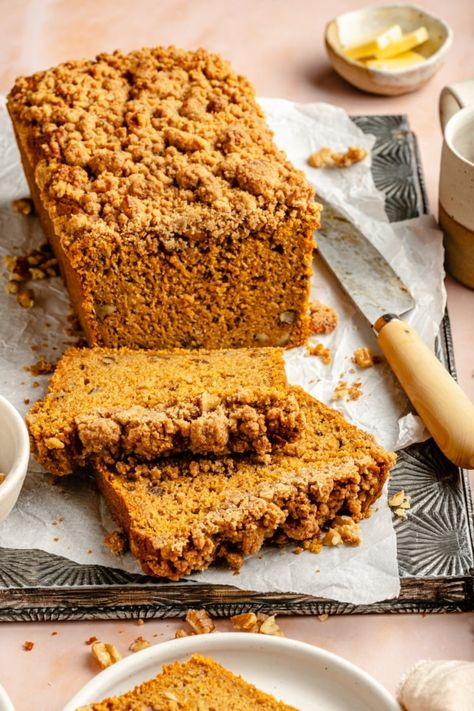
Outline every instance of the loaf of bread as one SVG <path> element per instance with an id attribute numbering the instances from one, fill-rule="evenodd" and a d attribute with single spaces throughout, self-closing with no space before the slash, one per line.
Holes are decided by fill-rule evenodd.
<path id="1" fill-rule="evenodd" d="M 266 345 L 294 346 L 305 342 L 308 325 L 307 313 L 314 230 L 318 227 L 319 207 L 302 172 L 295 170 L 275 144 L 249 80 L 233 73 L 228 63 L 202 49 L 190 53 L 171 47 L 100 55 L 93 61 L 73 61 L 16 81 L 7 101 L 28 182 L 40 220 L 57 257 L 74 306 L 91 345 L 160 348 L 221 348 Z"/>
<path id="2" fill-rule="evenodd" d="M 297 709 L 277 700 L 269 694 L 262 692 L 239 676 L 235 675 L 212 659 L 194 653 L 192 657 L 182 662 L 178 661 L 164 665 L 163 670 L 153 679 L 120 696 L 110 697 L 101 702 L 93 703 L 76 711 L 256 711 L 297 711 Z"/>
<path id="3" fill-rule="evenodd" d="M 371 436 L 345 421 L 341 414 L 325 406 L 299 388 L 294 388 L 305 416 L 305 425 L 301 438 L 270 457 L 270 463 L 254 462 L 238 455 L 216 458 L 182 455 L 145 464 L 130 458 L 112 465 L 99 463 L 96 470 L 98 484 L 115 519 L 127 534 L 131 551 L 139 561 L 145 573 L 177 580 L 195 571 L 205 569 L 218 559 L 225 560 L 235 571 L 240 568 L 246 555 L 257 553 L 265 541 L 277 536 L 279 541 L 290 539 L 299 543 L 317 541 L 332 523 L 348 527 L 369 515 L 371 506 L 380 494 L 395 457 L 381 448 Z"/>
<path id="4" fill-rule="evenodd" d="M 56 475 L 68 474 L 99 459 L 113 462 L 131 454 L 146 460 L 186 451 L 202 454 L 252 453 L 261 456 L 298 437 L 302 429 L 302 416 L 296 396 L 289 390 L 285 372 L 282 348 L 270 348 L 198 351 L 179 349 L 172 351 L 95 347 L 69 349 L 60 360 L 50 381 L 47 395 L 33 406 L 26 419 L 30 435 L 32 452 L 43 466 Z"/>

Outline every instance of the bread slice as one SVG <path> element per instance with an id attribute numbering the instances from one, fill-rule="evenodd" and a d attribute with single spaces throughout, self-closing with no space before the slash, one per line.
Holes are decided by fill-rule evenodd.
<path id="1" fill-rule="evenodd" d="M 228 348 L 303 344 L 308 332 L 308 304 L 315 229 L 319 226 L 319 206 L 303 173 L 295 169 L 273 142 L 273 135 L 256 100 L 254 88 L 247 79 L 234 73 L 227 62 L 203 49 L 187 52 L 170 46 L 100 55 L 93 60 L 72 61 L 18 80 L 9 95 L 8 104 L 26 176 L 39 218 L 55 253 L 75 309 L 90 345 L 154 348 Z"/>
<path id="2" fill-rule="evenodd" d="M 288 390 L 282 349 L 274 348 L 198 351 L 156 351 L 97 348 L 87 349 L 70 348 L 61 358 L 51 379 L 46 397 L 34 405 L 27 417 L 33 453 L 41 464 L 56 475 L 67 474 L 99 457 L 111 461 L 132 454 L 145 460 L 189 450 L 195 453 L 225 454 L 231 452 L 251 452 L 263 456 L 283 443 L 298 438 L 302 428 L 302 418 L 296 397 Z"/>
<path id="3" fill-rule="evenodd" d="M 235 675 L 213 660 L 194 653 L 191 658 L 183 662 L 177 661 L 164 666 L 162 672 L 153 679 L 120 696 L 108 698 L 101 702 L 88 705 L 77 711 L 143 711 L 155 709 L 161 711 L 227 711 L 298 711 L 295 707 L 290 706 L 277 700 L 272 696 L 259 690 L 240 677 Z"/>
<path id="4" fill-rule="evenodd" d="M 98 484 L 113 515 L 128 536 L 130 548 L 140 563 L 145 573 L 177 580 L 195 571 L 205 569 L 218 559 L 225 559 L 235 571 L 239 569 L 246 555 L 258 552 L 265 541 L 277 535 L 302 542 L 318 538 L 324 528 L 340 515 L 348 516 L 355 522 L 370 515 L 370 507 L 380 494 L 395 457 L 381 448 L 372 436 L 347 423 L 341 414 L 320 403 L 299 388 L 294 389 L 305 417 L 305 426 L 301 439 L 286 446 L 283 452 L 272 455 L 269 464 L 250 461 L 237 455 L 217 458 L 184 455 L 147 464 L 138 464 L 132 459 L 110 465 L 98 463 L 96 474 Z"/>

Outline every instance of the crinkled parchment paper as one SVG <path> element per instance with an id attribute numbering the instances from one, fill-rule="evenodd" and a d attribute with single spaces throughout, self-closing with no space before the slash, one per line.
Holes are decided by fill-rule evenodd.
<path id="1" fill-rule="evenodd" d="M 326 104 L 297 105 L 284 100 L 261 100 L 278 143 L 296 166 L 304 170 L 320 195 L 342 208 L 384 254 L 411 290 L 417 305 L 408 318 L 428 343 L 432 344 L 445 308 L 441 237 L 431 216 L 389 225 L 384 214 L 383 197 L 373 186 L 369 159 L 344 170 L 316 170 L 306 166 L 307 155 L 325 145 L 340 151 L 354 144 L 370 149 L 374 141 L 359 130 L 343 110 Z M 408 401 L 385 364 L 365 370 L 355 369 L 351 359 L 356 348 L 366 345 L 379 352 L 370 328 L 317 256 L 312 296 L 335 308 L 340 318 L 335 333 L 311 339 L 329 346 L 333 359 L 329 366 L 300 348 L 287 352 L 287 370 L 290 381 L 302 385 L 310 394 L 343 411 L 349 420 L 374 434 L 385 447 L 396 449 L 427 438 L 419 419 L 410 412 Z M 399 590 L 396 542 L 389 509 L 383 496 L 370 519 L 362 523 L 362 545 L 356 548 L 344 547 L 325 549 L 318 555 L 306 552 L 295 555 L 290 547 L 282 550 L 269 548 L 248 560 L 237 577 L 221 567 L 191 576 L 194 581 L 233 585 L 245 589 L 269 592 L 281 591 L 318 595 L 361 605 L 396 596 Z M 41 549 L 86 564 L 97 563 L 138 573 L 138 566 L 130 554 L 117 559 L 103 545 L 104 534 L 114 529 L 114 523 L 92 485 L 81 478 L 67 477 L 51 486 L 52 478 L 33 462 L 19 501 L 11 515 L 0 527 L 0 547 Z M 0 391 L 24 414 L 28 408 L 24 400 L 33 402 L 45 392 L 47 376 L 34 377 L 23 370 L 41 355 L 54 361 L 72 339 L 64 334 L 69 301 L 59 278 L 33 283 L 37 303 L 32 310 L 21 309 L 13 297 L 0 290 Z M 0 254 L 23 254 L 44 239 L 37 219 L 16 214 L 10 206 L 11 200 L 28 194 L 4 101 L 0 107 Z M 331 402 L 334 389 L 341 377 L 347 381 L 362 380 L 362 397 L 357 400 Z"/>

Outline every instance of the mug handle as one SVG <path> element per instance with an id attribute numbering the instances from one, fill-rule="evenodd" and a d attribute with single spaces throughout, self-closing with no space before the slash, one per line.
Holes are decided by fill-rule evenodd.
<path id="1" fill-rule="evenodd" d="M 439 100 L 439 116 L 443 135 L 447 123 L 455 113 L 466 106 L 474 104 L 474 79 L 454 83 L 442 89 Z"/>

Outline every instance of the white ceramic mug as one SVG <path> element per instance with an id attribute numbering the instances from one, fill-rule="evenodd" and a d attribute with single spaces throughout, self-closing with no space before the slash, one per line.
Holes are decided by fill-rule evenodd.
<path id="1" fill-rule="evenodd" d="M 446 86 L 441 92 L 439 104 L 440 120 L 444 136 L 442 151 L 439 188 L 439 221 L 444 233 L 445 255 L 446 270 L 459 281 L 470 288 L 474 288 L 474 79 Z"/>

